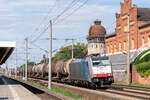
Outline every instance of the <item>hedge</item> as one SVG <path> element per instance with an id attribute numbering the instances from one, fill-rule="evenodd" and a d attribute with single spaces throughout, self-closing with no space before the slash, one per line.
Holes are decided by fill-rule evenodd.
<path id="1" fill-rule="evenodd" d="M 146 55 L 145 57 L 140 60 L 140 59 L 143 55 L 149 51 L 150 51 L 150 49 L 149 49 L 145 51 L 144 51 L 135 59 L 134 64 L 135 65 L 145 62 L 150 61 L 150 54 Z"/>
<path id="2" fill-rule="evenodd" d="M 147 78 L 150 74 L 150 61 L 148 62 L 144 62 L 136 65 L 136 69 L 142 77 Z"/>

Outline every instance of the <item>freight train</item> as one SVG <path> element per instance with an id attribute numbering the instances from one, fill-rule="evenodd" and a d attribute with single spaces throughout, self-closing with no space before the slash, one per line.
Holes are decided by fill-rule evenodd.
<path id="1" fill-rule="evenodd" d="M 89 57 L 91 56 L 80 59 L 71 59 L 66 61 L 62 60 L 59 61 L 55 63 L 52 63 L 52 70 L 51 68 L 52 73 L 52 77 L 58 80 L 65 81 L 67 81 L 71 83 L 72 84 L 78 84 L 85 85 L 92 88 L 100 87 L 104 87 L 106 85 L 111 85 L 114 81 L 114 80 L 112 72 L 112 67 L 108 57 L 107 56 L 103 56 Z M 37 64 L 39 65 L 32 66 L 28 66 L 28 76 L 31 77 L 37 78 L 48 79 L 48 76 L 49 64 Z M 22 74 L 23 74 L 23 67 L 20 67 L 19 69 L 19 73 Z"/>

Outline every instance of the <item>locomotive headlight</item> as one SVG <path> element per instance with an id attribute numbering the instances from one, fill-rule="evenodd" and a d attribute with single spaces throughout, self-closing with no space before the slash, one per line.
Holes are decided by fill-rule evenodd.
<path id="1" fill-rule="evenodd" d="M 93 77 L 97 77 L 96 73 L 95 75 L 94 73 Z"/>
<path id="2" fill-rule="evenodd" d="M 108 76 L 112 76 L 112 73 L 108 73 Z"/>

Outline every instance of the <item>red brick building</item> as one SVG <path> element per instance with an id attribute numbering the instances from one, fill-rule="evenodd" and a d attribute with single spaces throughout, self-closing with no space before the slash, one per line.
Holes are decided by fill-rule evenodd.
<path id="1" fill-rule="evenodd" d="M 107 35 L 106 34 L 105 42 L 106 54 L 116 54 L 121 53 L 127 50 L 128 48 L 128 36 L 127 32 L 128 30 L 128 13 L 130 17 L 130 50 L 133 51 L 139 49 L 146 49 L 150 47 L 150 8 L 139 8 L 135 5 L 132 5 L 132 0 L 124 0 L 124 3 L 120 3 L 120 13 L 116 13 L 116 29 L 114 33 Z"/>

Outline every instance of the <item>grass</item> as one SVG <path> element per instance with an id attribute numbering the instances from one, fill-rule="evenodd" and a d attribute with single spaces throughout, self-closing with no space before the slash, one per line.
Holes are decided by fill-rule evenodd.
<path id="1" fill-rule="evenodd" d="M 132 64 L 131 62 L 131 66 L 134 65 L 136 66 L 136 69 L 140 75 L 142 77 L 146 79 L 150 74 L 150 65 L 149 67 L 150 63 L 150 54 L 145 55 L 142 59 L 140 59 L 144 54 L 150 51 L 150 49 L 143 51 L 142 53 L 138 55 L 138 56 Z M 132 66 L 131 69 L 132 71 Z"/>
<path id="2" fill-rule="evenodd" d="M 140 53 L 136 59 L 135 58 L 134 65 L 136 65 L 143 62 L 148 61 L 150 60 L 149 57 L 150 59 L 150 54 L 146 55 L 145 57 L 140 60 L 140 59 L 142 56 L 143 55 L 148 52 L 150 51 L 150 49 L 143 51 L 141 54 Z"/>
<path id="3" fill-rule="evenodd" d="M 136 69 L 140 75 L 141 76 L 145 78 L 146 79 L 150 74 L 150 61 L 148 62 L 144 62 L 136 65 Z"/>
<path id="4" fill-rule="evenodd" d="M 146 87 L 150 88 L 150 85 L 145 85 L 137 83 L 133 83 L 135 84 L 130 84 L 130 86 L 134 86 L 141 87 Z"/>
<path id="5" fill-rule="evenodd" d="M 142 87 L 146 87 L 150 88 L 150 85 L 145 85 L 137 83 L 132 83 L 127 86 L 131 86 Z M 119 85 L 127 85 L 127 83 L 117 82 L 113 83 Z"/>
<path id="6" fill-rule="evenodd" d="M 38 87 L 42 89 L 49 90 L 47 91 L 52 91 L 56 93 L 61 94 L 65 96 L 70 97 L 75 100 L 80 100 L 85 97 L 81 95 L 72 94 L 70 91 L 66 90 L 56 87 L 51 89 L 51 90 L 44 86 L 38 83 L 36 83 L 33 81 L 25 81 L 19 78 L 9 77 L 11 78 L 22 82 L 26 83 L 30 85 L 32 85 L 36 87 Z"/>
<path id="7" fill-rule="evenodd" d="M 52 88 L 52 92 L 53 91 L 57 93 L 62 94 L 66 96 L 70 97 L 76 100 L 82 99 L 84 97 L 81 95 L 76 95 L 71 93 L 70 91 L 61 89 L 62 88 Z"/>
<path id="8" fill-rule="evenodd" d="M 116 82 L 118 81 L 114 82 L 114 84 L 121 85 L 127 85 L 127 83 L 121 82 Z"/>

